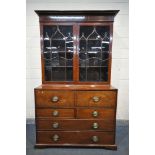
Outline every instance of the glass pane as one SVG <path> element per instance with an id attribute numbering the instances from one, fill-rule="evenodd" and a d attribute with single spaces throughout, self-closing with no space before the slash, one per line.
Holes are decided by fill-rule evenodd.
<path id="1" fill-rule="evenodd" d="M 86 81 L 86 68 L 84 67 L 80 67 L 80 79 L 79 77 L 80 81 Z"/>
<path id="2" fill-rule="evenodd" d="M 108 26 L 80 26 L 80 30 L 79 49 L 79 70 L 80 72 L 79 77 L 80 81 L 93 81 L 100 82 L 107 81 L 108 79 L 108 69 L 109 57 L 109 53 L 110 33 L 110 27 Z"/>
<path id="3" fill-rule="evenodd" d="M 73 81 L 73 27 L 71 26 L 66 26 L 57 25 L 53 26 L 44 26 L 43 29 L 43 51 L 44 55 L 45 73 L 45 80 L 48 81 Z"/>
<path id="4" fill-rule="evenodd" d="M 73 68 L 71 67 L 67 67 L 67 81 L 72 81 L 73 77 Z"/>

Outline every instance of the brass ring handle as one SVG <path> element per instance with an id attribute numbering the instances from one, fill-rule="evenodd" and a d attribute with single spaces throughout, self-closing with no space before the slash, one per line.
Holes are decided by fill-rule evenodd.
<path id="1" fill-rule="evenodd" d="M 52 137 L 53 141 L 57 142 L 59 140 L 59 136 L 56 134 Z"/>
<path id="2" fill-rule="evenodd" d="M 53 128 L 55 129 L 59 127 L 59 123 L 58 122 L 54 122 L 52 125 Z"/>
<path id="3" fill-rule="evenodd" d="M 93 136 L 92 139 L 93 142 L 98 142 L 99 140 L 98 136 Z"/>
<path id="4" fill-rule="evenodd" d="M 60 113 L 56 110 L 54 110 L 52 114 L 54 116 L 58 116 L 59 114 Z"/>
<path id="5" fill-rule="evenodd" d="M 93 117 L 98 117 L 98 111 L 93 111 L 92 114 Z"/>
<path id="6" fill-rule="evenodd" d="M 98 129 L 99 127 L 98 123 L 96 122 L 94 122 L 92 126 L 94 130 L 95 129 Z"/>
<path id="7" fill-rule="evenodd" d="M 100 98 L 96 96 L 95 96 L 92 98 L 94 102 L 99 102 Z"/>
<path id="8" fill-rule="evenodd" d="M 59 97 L 57 96 L 53 96 L 51 100 L 53 102 L 58 102 L 59 101 Z"/>

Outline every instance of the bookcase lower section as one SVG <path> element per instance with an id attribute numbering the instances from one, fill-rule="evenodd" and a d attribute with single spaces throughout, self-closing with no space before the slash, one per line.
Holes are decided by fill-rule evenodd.
<path id="1" fill-rule="evenodd" d="M 94 148 L 97 147 L 107 149 L 111 149 L 116 150 L 117 148 L 115 141 L 116 117 L 117 93 L 117 89 L 110 88 L 99 90 L 79 90 L 75 89 L 71 90 L 65 89 L 67 90 L 53 90 L 52 88 L 48 89 L 38 88 L 35 91 L 35 103 L 36 125 L 36 143 L 35 147 L 39 148 L 54 147 L 90 147 Z"/>

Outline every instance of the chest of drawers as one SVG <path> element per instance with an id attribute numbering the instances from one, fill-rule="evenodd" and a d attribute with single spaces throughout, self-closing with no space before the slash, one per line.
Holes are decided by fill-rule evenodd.
<path id="1" fill-rule="evenodd" d="M 35 96 L 36 118 L 36 146 L 42 147 L 53 146 L 74 146 L 87 147 L 91 146 L 96 147 L 103 147 L 112 149 L 116 149 L 115 140 L 115 132 L 117 96 L 117 89 L 110 87 L 101 87 L 93 89 L 85 90 L 84 85 L 79 88 L 75 86 L 66 86 L 62 85 L 63 89 L 58 91 L 56 86 L 43 86 L 43 85 L 35 89 Z"/>

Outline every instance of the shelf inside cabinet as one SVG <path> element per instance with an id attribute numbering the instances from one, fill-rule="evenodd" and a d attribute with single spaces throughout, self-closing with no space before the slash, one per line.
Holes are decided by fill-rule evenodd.
<path id="1" fill-rule="evenodd" d="M 107 66 L 80 66 L 80 68 L 96 68 L 105 67 L 109 67 Z"/>

